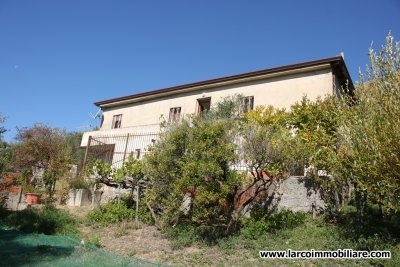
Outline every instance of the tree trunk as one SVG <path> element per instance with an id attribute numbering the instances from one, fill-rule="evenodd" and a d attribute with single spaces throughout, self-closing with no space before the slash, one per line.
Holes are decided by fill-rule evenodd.
<path id="1" fill-rule="evenodd" d="M 229 222 L 225 231 L 225 234 L 228 234 L 232 233 L 236 230 L 238 219 L 239 221 L 240 215 L 240 214 L 243 209 L 241 208 L 242 209 L 237 209 L 233 210 L 232 215 L 231 213 L 231 218 Z"/>
<path id="2" fill-rule="evenodd" d="M 95 193 L 97 184 L 95 183 L 94 183 L 90 186 L 91 202 L 91 208 L 93 209 L 99 206 L 98 205 L 98 204 L 96 200 L 96 196 Z"/>
<path id="3" fill-rule="evenodd" d="M 160 218 L 157 215 L 154 211 L 153 209 L 147 201 L 146 200 L 146 205 L 148 208 L 155 223 L 155 225 L 157 228 L 157 229 L 161 230 L 163 229 L 163 225 Z"/>

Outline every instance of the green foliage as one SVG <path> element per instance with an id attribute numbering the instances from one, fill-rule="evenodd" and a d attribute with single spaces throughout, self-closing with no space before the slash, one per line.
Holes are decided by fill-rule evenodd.
<path id="1" fill-rule="evenodd" d="M 279 212 L 272 214 L 267 214 L 263 216 L 252 216 L 244 225 L 240 232 L 245 238 L 254 239 L 262 238 L 268 232 L 275 232 L 278 230 L 287 229 L 291 229 L 300 226 L 304 224 L 306 219 L 306 213 L 302 212 L 295 212 L 288 210 L 283 210 Z"/>
<path id="2" fill-rule="evenodd" d="M 119 168 L 113 172 L 113 180 L 117 181 L 121 181 L 127 178 L 127 177 L 131 177 L 137 180 L 138 180 L 144 177 L 143 170 L 143 166 L 142 161 L 140 161 L 131 156 L 130 156 L 127 161 L 124 162 L 121 168 Z"/>
<path id="3" fill-rule="evenodd" d="M 115 223 L 125 221 L 133 220 L 135 216 L 135 211 L 127 206 L 127 204 L 123 202 L 110 202 L 97 209 L 91 211 L 87 216 L 88 221 L 92 224 L 96 224 L 106 226 L 112 223 Z"/>
<path id="4" fill-rule="evenodd" d="M 267 220 L 263 219 L 259 220 L 252 219 L 240 230 L 241 236 L 242 234 L 245 238 L 252 239 L 256 239 L 260 237 L 265 235 L 270 229 L 270 224 Z"/>
<path id="5" fill-rule="evenodd" d="M 289 248 L 293 250 L 336 250 L 339 248 L 350 248 L 354 250 L 387 250 L 391 251 L 392 259 L 373 259 L 375 260 L 362 259 L 334 260 L 330 259 L 308 260 L 296 260 L 294 263 L 300 266 L 398 266 L 400 262 L 400 253 L 399 240 L 395 234 L 391 235 L 383 234 L 378 224 L 375 232 L 368 235 L 363 235 L 355 231 L 360 225 L 347 224 L 339 225 L 324 222 L 322 216 L 312 220 L 311 214 L 305 214 L 305 221 L 296 227 L 271 231 L 265 230 L 267 227 L 259 231 L 259 235 L 253 234 L 250 230 L 247 234 L 242 233 L 218 240 L 218 247 L 222 250 L 220 258 L 225 258 L 219 264 L 225 266 L 231 266 L 240 261 L 241 265 L 262 266 L 266 264 L 265 260 L 255 260 L 254 255 L 254 251 L 258 251 L 261 246 L 267 250 L 285 251 Z M 278 266 L 292 266 L 295 261 L 280 259 L 275 261 Z"/>
<path id="6" fill-rule="evenodd" d="M 294 151 L 303 159 L 302 162 L 307 167 L 306 171 L 306 175 L 312 178 L 312 185 L 314 190 L 319 190 L 322 194 L 330 212 L 332 212 L 345 202 L 346 195 L 345 194 L 348 190 L 350 179 L 349 175 L 342 171 L 343 167 L 342 155 L 343 151 L 342 140 L 344 139 L 342 122 L 347 119 L 345 115 L 345 110 L 349 107 L 346 103 L 347 96 L 343 96 L 341 99 L 336 96 L 330 96 L 323 99 L 319 98 L 313 101 L 304 97 L 301 102 L 294 104 L 291 109 L 288 119 L 288 123 L 295 134 L 297 147 Z"/>
<path id="7" fill-rule="evenodd" d="M 2 214 L 2 221 L 6 223 L 9 226 L 22 231 L 32 233 L 32 232 L 37 233 L 51 234 L 62 235 L 76 235 L 78 231 L 77 228 L 77 224 L 74 218 L 72 218 L 68 212 L 51 207 L 46 207 L 42 209 L 27 209 L 19 211 L 10 212 Z"/>
<path id="8" fill-rule="evenodd" d="M 141 222 L 149 225 L 154 224 L 154 221 L 148 208 L 145 201 L 145 197 L 144 195 L 140 195 L 139 201 L 138 214 L 138 218 Z M 125 202 L 128 208 L 134 209 L 135 214 L 136 216 L 136 198 L 135 198 L 130 194 L 126 194 L 121 197 L 120 201 Z"/>
<path id="9" fill-rule="evenodd" d="M 3 140 L 3 133 L 7 130 L 3 127 L 0 127 L 0 175 L 9 168 L 11 158 L 11 154 L 12 148 L 8 143 Z M 0 124 L 4 123 L 5 119 L 4 117 L 0 116 Z"/>
<path id="10" fill-rule="evenodd" d="M 291 112 L 289 118 L 289 122 L 291 126 L 296 133 L 296 137 L 299 139 L 302 153 L 306 159 L 306 164 L 310 166 L 308 175 L 312 176 L 316 179 L 318 169 L 326 172 L 332 175 L 338 164 L 338 148 L 340 119 L 341 119 L 340 101 L 336 97 L 332 96 L 324 99 L 319 98 L 315 101 L 311 101 L 304 97 L 301 102 L 296 104 L 291 107 Z"/>
<path id="11" fill-rule="evenodd" d="M 233 124 L 225 121 L 213 121 L 195 120 L 187 136 L 188 140 L 187 150 L 182 160 L 182 177 L 172 185 L 181 192 L 188 188 L 195 188 L 196 192 L 196 196 L 193 202 L 193 208 L 192 219 L 196 222 L 215 220 L 220 212 L 219 207 L 220 205 L 219 200 L 224 201 L 229 193 L 231 187 L 237 185 L 237 180 L 233 172 L 229 168 L 229 164 L 235 162 L 237 157 L 234 152 L 235 148 L 231 131 Z"/>
<path id="12" fill-rule="evenodd" d="M 65 132 L 42 124 L 36 124 L 32 127 L 19 129 L 16 138 L 19 141 L 13 154 L 13 161 L 14 167 L 21 171 L 32 172 L 32 168 L 35 167 L 44 170 L 43 175 L 40 180 L 35 181 L 35 186 L 44 188 L 48 196 L 48 199 L 52 199 L 55 182 L 59 179 L 65 176 L 68 172 L 71 161 L 71 155 L 65 137 Z"/>
<path id="13" fill-rule="evenodd" d="M 3 132 L 4 134 L 7 130 L 2 126 L 0 128 L 0 141 L 2 141 L 3 137 Z M 0 115 L 0 122 L 1 124 L 5 122 L 5 117 L 4 117 Z"/>
<path id="14" fill-rule="evenodd" d="M 96 235 L 89 237 L 88 242 L 88 243 L 96 247 L 100 248 L 101 246 L 101 240 L 99 236 L 97 235 Z"/>
<path id="15" fill-rule="evenodd" d="M 90 187 L 90 183 L 83 178 L 79 177 L 75 179 L 72 179 L 69 183 L 69 188 L 72 189 L 89 189 Z"/>
<path id="16" fill-rule="evenodd" d="M 67 133 L 66 134 L 66 141 L 68 146 L 71 153 L 71 164 L 74 164 L 78 166 L 78 170 L 77 168 L 78 173 L 80 173 L 82 169 L 82 165 L 85 153 L 85 149 L 80 146 L 83 134 L 83 132 L 69 132 Z"/>
<path id="17" fill-rule="evenodd" d="M 106 226 L 110 224 L 115 223 L 126 221 L 130 221 L 134 220 L 136 216 L 135 203 L 132 198 L 130 194 L 122 197 L 119 201 L 116 200 L 108 203 L 96 209 L 89 212 L 87 216 L 87 220 L 92 224 Z M 153 222 L 151 215 L 141 198 L 139 202 L 138 219 L 143 223 L 152 224 Z"/>
<path id="18" fill-rule="evenodd" d="M 245 119 L 256 124 L 264 126 L 285 127 L 287 126 L 288 112 L 283 109 L 277 109 L 271 106 L 258 106 L 254 108 L 256 109 L 250 111 L 245 114 L 244 115 Z"/>
<path id="19" fill-rule="evenodd" d="M 184 120 L 179 124 L 172 125 L 162 134 L 159 142 L 152 147 L 151 151 L 145 158 L 145 175 L 151 179 L 153 187 L 147 192 L 147 198 L 152 207 L 162 215 L 164 222 L 174 225 L 180 221 L 188 220 L 205 228 L 212 225 L 225 226 L 228 232 L 234 230 L 237 221 L 244 206 L 240 201 L 240 197 L 246 192 L 246 186 L 253 186 L 245 174 L 232 169 L 238 162 L 245 163 L 248 168 L 255 171 L 254 180 L 260 182 L 258 186 L 269 186 L 263 182 L 263 173 L 267 174 L 272 178 L 270 182 L 281 180 L 298 168 L 293 151 L 295 139 L 292 135 L 284 120 L 288 113 L 268 107 L 263 114 L 252 112 L 247 115 L 240 114 L 241 96 L 226 97 L 217 104 L 203 117 L 194 117 Z M 257 193 L 248 196 L 247 202 L 257 201 L 260 190 L 252 190 Z M 183 199 L 190 197 L 185 207 L 182 205 Z M 260 125 L 259 121 L 263 121 L 265 125 Z"/>
<path id="20" fill-rule="evenodd" d="M 290 210 L 282 210 L 276 214 L 273 214 L 270 219 L 271 223 L 271 228 L 274 229 L 289 229 L 297 227 L 303 224 L 304 224 L 306 217 L 306 213 L 302 212 L 294 212 Z"/>
<path id="21" fill-rule="evenodd" d="M 241 111 L 244 96 L 239 94 L 235 94 L 237 95 L 223 97 L 223 98 L 214 105 L 208 112 L 204 114 L 203 119 L 209 120 L 230 119 L 234 118 L 238 118 L 241 116 L 242 110 Z"/>
<path id="22" fill-rule="evenodd" d="M 305 161 L 300 145 L 299 139 L 293 134 L 293 130 L 289 119 L 290 113 L 284 110 L 271 107 L 258 106 L 253 110 L 245 114 L 246 124 L 244 124 L 242 134 L 244 136 L 243 149 L 243 158 L 251 168 L 260 169 L 268 173 L 269 176 L 276 176 L 283 173 L 287 175 L 297 175 L 303 172 Z"/>
<path id="23" fill-rule="evenodd" d="M 37 193 L 41 194 L 43 192 L 42 188 L 37 187 L 35 184 L 30 182 L 30 177 L 31 175 L 29 171 L 27 170 L 25 170 L 20 173 L 14 176 L 13 185 L 17 185 L 22 186 L 24 192 L 29 193 Z"/>
<path id="24" fill-rule="evenodd" d="M 138 180 L 144 177 L 143 169 L 143 165 L 142 161 L 137 160 L 131 156 L 128 160 L 123 163 L 122 167 L 118 168 L 113 168 L 111 164 L 98 159 L 91 161 L 87 170 L 90 175 L 94 175 L 97 177 L 110 178 L 114 181 L 119 182 L 124 181 L 126 178 L 131 177 Z"/>
<path id="25" fill-rule="evenodd" d="M 165 214 L 164 219 L 169 222 L 174 222 L 179 219 L 183 212 L 180 207 L 184 196 L 184 192 L 191 191 L 196 195 L 192 204 L 193 208 L 189 216 L 194 223 L 220 223 L 226 220 L 220 206 L 227 198 L 231 187 L 238 184 L 237 179 L 233 171 L 228 166 L 236 161 L 235 147 L 233 143 L 234 133 L 234 122 L 230 120 L 212 120 L 196 118 L 191 119 L 192 126 L 186 121 L 179 125 L 174 125 L 163 134 L 160 141 L 152 149 L 151 153 L 146 157 L 147 175 L 154 183 L 150 193 L 155 198 L 150 200 L 153 206 L 157 206 L 160 202 L 164 207 Z"/>
<path id="26" fill-rule="evenodd" d="M 366 196 L 380 205 L 388 213 L 400 211 L 400 160 L 399 156 L 400 146 L 399 138 L 400 128 L 400 44 L 393 41 L 393 37 L 389 33 L 386 43 L 379 52 L 375 52 L 371 47 L 369 52 L 371 65 L 366 72 L 366 77 L 360 75 L 361 82 L 356 91 L 356 102 L 348 111 L 348 120 L 343 123 L 346 137 L 343 141 L 346 149 L 343 157 L 346 167 L 343 171 L 349 173 L 357 186 L 360 195 Z"/>
<path id="27" fill-rule="evenodd" d="M 190 246 L 200 241 L 200 237 L 198 233 L 197 227 L 195 225 L 185 224 L 181 224 L 174 227 L 170 227 L 166 229 L 165 233 L 168 238 L 172 241 L 172 248 L 177 249 Z"/>
<path id="28" fill-rule="evenodd" d="M 89 165 L 88 170 L 89 174 L 94 175 L 100 177 L 110 177 L 113 171 L 111 164 L 105 162 L 99 159 L 96 159 L 89 163 Z"/>

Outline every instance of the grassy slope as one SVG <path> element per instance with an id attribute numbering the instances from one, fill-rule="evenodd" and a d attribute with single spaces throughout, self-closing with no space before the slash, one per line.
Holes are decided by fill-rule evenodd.
<path id="1" fill-rule="evenodd" d="M 247 239 L 240 235 L 235 236 L 221 240 L 214 246 L 199 245 L 199 249 L 193 252 L 184 254 L 177 256 L 176 254 L 172 257 L 167 254 L 164 258 L 165 261 L 173 265 L 180 266 L 287 266 L 400 266 L 400 245 L 394 240 L 390 238 L 389 239 L 377 234 L 367 237 L 362 235 L 357 237 L 349 237 L 348 233 L 340 227 L 333 225 L 328 225 L 320 218 L 314 221 L 308 217 L 305 224 L 292 229 L 280 230 L 274 233 L 268 233 L 256 239 Z M 357 250 L 371 249 L 374 250 L 390 250 L 392 254 L 392 259 L 388 260 L 371 260 L 367 259 L 357 260 L 323 259 L 305 260 L 260 259 L 258 254 L 259 250 L 285 250 L 289 249 L 296 250 L 329 250 L 344 249 L 346 248 Z"/>
<path id="2" fill-rule="evenodd" d="M 172 253 L 167 253 L 157 260 L 176 266 L 400 266 L 400 243 L 396 234 L 377 224 L 364 226 L 364 228 L 359 225 L 346 222 L 340 226 L 324 222 L 322 216 L 313 221 L 311 216 L 307 215 L 305 223 L 291 229 L 266 231 L 255 238 L 246 238 L 243 233 L 216 241 L 214 245 L 207 245 L 199 240 L 194 231 L 180 232 L 171 240 L 178 249 Z M 31 210 L 15 213 L 6 213 L 1 216 L 4 222 L 11 224 L 22 230 L 37 232 L 44 230 L 49 231 L 48 234 L 58 234 L 75 235 L 76 231 L 74 220 L 69 218 L 66 213 L 53 209 L 43 212 L 35 212 Z M 312 249 L 319 250 L 333 250 L 346 248 L 356 250 L 390 250 L 393 258 L 389 260 L 338 260 L 329 259 L 299 260 L 260 259 L 258 254 L 259 250 L 308 250 Z M 32 225 L 36 226 L 31 230 Z M 23 229 L 29 225 L 28 229 Z M 149 234 L 148 238 L 153 238 Z"/>

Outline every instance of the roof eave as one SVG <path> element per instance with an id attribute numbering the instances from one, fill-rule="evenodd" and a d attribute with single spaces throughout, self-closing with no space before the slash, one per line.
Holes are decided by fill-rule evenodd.
<path id="1" fill-rule="evenodd" d="M 335 71 L 339 73 L 339 79 L 341 79 L 341 83 L 345 82 L 343 79 L 347 79 L 350 91 L 355 90 L 350 76 L 343 59 L 341 56 L 334 57 L 311 61 L 267 69 L 229 76 L 213 79 L 187 84 L 161 89 L 110 99 L 93 103 L 98 107 L 103 108 L 140 101 L 157 97 L 161 97 L 181 93 L 199 90 L 212 87 L 260 79 L 277 76 L 286 75 L 293 73 L 300 72 L 309 71 L 316 68 L 320 68 L 331 67 Z"/>

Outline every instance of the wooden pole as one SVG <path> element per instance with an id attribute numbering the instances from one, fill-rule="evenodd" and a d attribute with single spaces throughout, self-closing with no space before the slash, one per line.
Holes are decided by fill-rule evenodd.
<path id="1" fill-rule="evenodd" d="M 82 173 L 85 173 L 86 167 L 87 158 L 88 154 L 88 151 L 90 147 L 92 139 L 92 136 L 89 136 L 88 141 L 85 152 L 83 163 L 82 169 Z"/>
<path id="2" fill-rule="evenodd" d="M 123 158 L 123 162 L 125 162 L 127 147 L 128 147 L 129 137 L 130 136 L 129 133 L 127 135 L 125 147 L 124 152 Z"/>
<path id="3" fill-rule="evenodd" d="M 136 214 L 135 218 L 136 226 L 137 230 L 139 227 L 139 218 L 138 214 L 139 210 L 139 185 L 137 185 L 136 188 Z"/>

